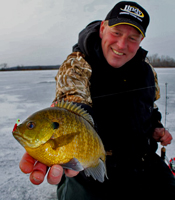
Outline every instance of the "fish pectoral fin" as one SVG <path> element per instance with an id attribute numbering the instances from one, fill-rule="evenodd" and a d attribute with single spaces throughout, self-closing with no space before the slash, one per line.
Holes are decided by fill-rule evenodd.
<path id="1" fill-rule="evenodd" d="M 86 168 L 84 171 L 85 175 L 89 177 L 91 175 L 94 179 L 99 181 L 100 182 L 104 182 L 104 176 L 105 178 L 105 175 L 108 180 L 106 169 L 105 163 L 100 159 L 99 160 L 99 164 L 97 166 L 93 167 Z"/>
<path id="2" fill-rule="evenodd" d="M 80 162 L 75 158 L 71 159 L 68 163 L 62 164 L 61 165 L 62 167 L 66 169 L 70 169 L 76 171 L 80 171 L 84 170 L 84 169 Z"/>
<path id="3" fill-rule="evenodd" d="M 63 135 L 59 137 L 52 139 L 51 139 L 54 144 L 52 148 L 55 149 L 62 146 L 69 144 L 74 138 L 74 137 L 80 133 L 81 132 L 73 132 L 75 133 L 67 134 L 68 135 Z"/>

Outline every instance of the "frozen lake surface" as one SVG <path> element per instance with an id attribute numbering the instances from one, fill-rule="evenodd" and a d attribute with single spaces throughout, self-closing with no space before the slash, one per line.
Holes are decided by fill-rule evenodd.
<path id="1" fill-rule="evenodd" d="M 1 125 L 0 134 L 0 195 L 0 199 L 5 200 L 56 200 L 56 186 L 49 185 L 45 179 L 44 183 L 38 186 L 32 185 L 29 180 L 27 175 L 23 174 L 18 167 L 20 160 L 25 151 L 23 147 L 14 139 L 11 132 L 15 123 L 18 118 L 22 121 L 28 117 L 32 113 L 44 108 L 49 107 L 55 96 L 55 80 L 54 78 L 57 72 L 56 70 L 51 71 L 30 71 L 8 72 L 0 72 L 0 127 Z M 174 139 L 175 137 L 175 69 L 156 69 L 158 76 L 161 89 L 161 99 L 156 102 L 163 116 L 162 122 L 164 123 L 165 109 L 165 83 L 168 83 L 168 103 L 167 110 L 168 112 L 166 124 Z M 167 148 L 167 156 L 170 158 L 175 156 L 175 143 L 173 139 L 171 146 L 170 144 Z M 160 147 L 157 152 L 160 153 Z"/>

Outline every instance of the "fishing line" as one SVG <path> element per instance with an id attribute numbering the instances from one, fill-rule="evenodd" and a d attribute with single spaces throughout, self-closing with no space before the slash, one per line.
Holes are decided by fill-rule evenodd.
<path id="1" fill-rule="evenodd" d="M 155 86 L 150 86 L 136 89 L 126 91 L 115 93 L 104 95 L 93 97 L 91 98 L 93 99 L 102 98 L 110 96 L 113 96 L 126 93 L 138 91 L 146 89 L 153 88 L 156 86 L 154 85 Z"/>

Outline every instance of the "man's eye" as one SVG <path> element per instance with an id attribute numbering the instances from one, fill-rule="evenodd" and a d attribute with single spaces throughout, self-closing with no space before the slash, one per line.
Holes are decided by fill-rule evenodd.
<path id="1" fill-rule="evenodd" d="M 139 38 L 137 37 L 130 37 L 130 40 L 134 42 L 139 42 Z"/>
<path id="2" fill-rule="evenodd" d="M 137 40 L 136 39 L 131 37 L 130 39 L 133 41 Z"/>

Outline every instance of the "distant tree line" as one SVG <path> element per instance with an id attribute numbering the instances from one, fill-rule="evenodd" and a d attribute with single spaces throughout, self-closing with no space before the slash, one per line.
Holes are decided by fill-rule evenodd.
<path id="1" fill-rule="evenodd" d="M 0 71 L 16 71 L 31 70 L 50 70 L 54 69 L 58 70 L 60 66 L 61 65 L 55 65 L 41 66 L 40 65 L 36 66 L 25 66 L 21 65 L 23 66 L 10 67 L 6 67 L 0 68 Z"/>
<path id="2" fill-rule="evenodd" d="M 8 68 L 7 63 L 2 63 L 1 65 L 0 63 L 0 68 L 7 68 L 7 66 Z"/>
<path id="3" fill-rule="evenodd" d="M 154 54 L 150 56 L 148 56 L 148 58 L 150 63 L 155 67 L 175 67 L 175 59 L 172 58 L 168 56 L 159 56 L 158 54 Z"/>

